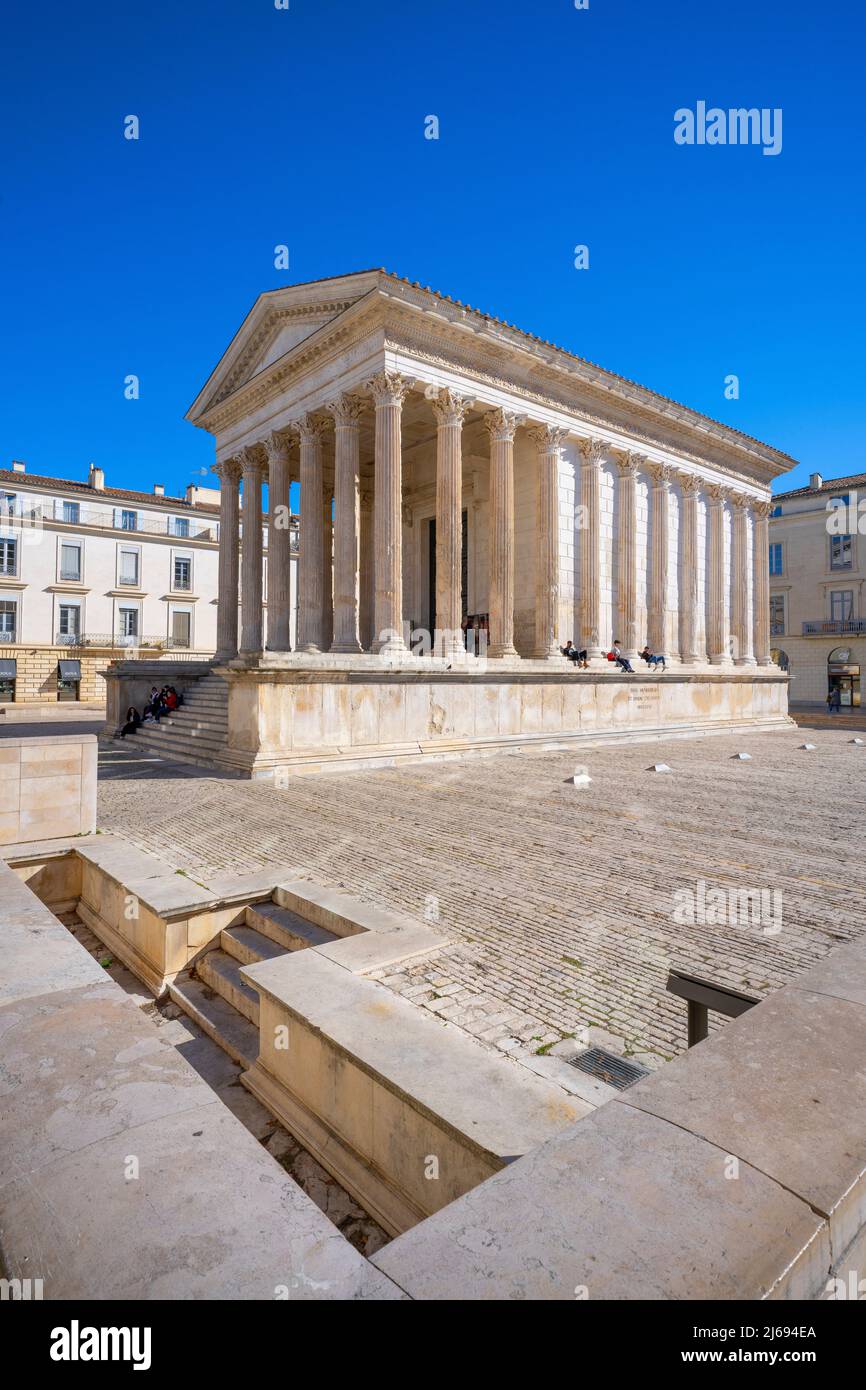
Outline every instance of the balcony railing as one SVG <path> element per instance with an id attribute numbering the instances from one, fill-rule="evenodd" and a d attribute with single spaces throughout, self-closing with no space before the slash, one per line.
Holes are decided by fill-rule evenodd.
<path id="1" fill-rule="evenodd" d="M 180 541 L 199 540 L 217 542 L 217 521 L 206 524 L 200 524 L 190 519 L 187 527 L 177 529 L 171 517 L 138 516 L 134 526 L 115 521 L 114 514 L 81 507 L 77 520 L 68 519 L 61 514 L 56 515 L 50 506 L 38 506 L 23 508 L 19 507 L 10 512 L 4 510 L 2 519 L 7 526 L 32 527 L 47 522 L 59 522 L 65 525 L 122 532 L 132 537 L 138 534 L 168 536 Z"/>
<path id="2" fill-rule="evenodd" d="M 866 619 L 848 619 L 846 620 L 826 620 L 804 621 L 802 625 L 802 635 L 831 636 L 856 635 L 866 633 Z"/>
<path id="3" fill-rule="evenodd" d="M 145 648 L 149 650 L 184 650 L 190 648 L 190 642 L 167 636 L 146 635 L 141 637 L 123 634 L 99 634 L 95 633 L 73 634 L 57 632 L 55 636 L 55 645 L 79 648 L 96 647 L 111 649 Z"/>

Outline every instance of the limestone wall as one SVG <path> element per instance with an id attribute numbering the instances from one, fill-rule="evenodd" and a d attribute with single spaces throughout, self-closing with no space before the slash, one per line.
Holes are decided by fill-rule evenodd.
<path id="1" fill-rule="evenodd" d="M 45 736 L 4 737 L 0 742 L 0 786 L 3 790 L 0 805 L 0 845 L 89 833 L 96 827 L 97 742 L 95 736 L 82 734 Z"/>

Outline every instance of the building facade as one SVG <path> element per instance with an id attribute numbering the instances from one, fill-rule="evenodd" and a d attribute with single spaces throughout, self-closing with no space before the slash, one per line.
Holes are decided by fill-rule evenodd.
<path id="1" fill-rule="evenodd" d="M 790 697 L 793 703 L 823 704 L 831 691 L 838 690 L 842 708 L 859 707 L 864 702 L 863 675 L 866 671 L 866 519 L 859 525 L 866 512 L 866 473 L 828 480 L 815 472 L 807 486 L 774 495 L 769 532 L 770 637 L 774 656 L 791 677 Z"/>
<path id="2" fill-rule="evenodd" d="M 106 689 L 99 671 L 122 655 L 205 657 L 215 652 L 219 537 L 219 493 L 210 487 L 189 486 L 184 497 L 168 497 L 158 484 L 151 494 L 106 486 L 103 470 L 92 466 L 86 483 L 27 473 L 24 463 L 0 471 L 0 701 L 20 703 L 64 700 L 103 703 Z M 293 564 L 297 555 L 297 524 L 290 526 Z M 260 547 L 266 556 L 267 537 Z"/>
<path id="3" fill-rule="evenodd" d="M 441 748 L 493 747 L 549 735 L 742 723 L 786 721 L 787 680 L 771 661 L 767 562 L 770 483 L 794 461 L 772 448 L 441 294 L 376 269 L 262 294 L 186 416 L 215 437 L 221 502 L 217 663 L 228 685 L 229 733 L 224 762 L 255 774 L 337 760 L 353 765 Z M 266 482 L 271 513 L 287 510 L 290 484 L 299 483 L 303 549 L 298 563 L 298 642 L 290 640 L 288 542 L 273 529 L 263 611 L 261 550 L 241 545 L 238 517 L 262 515 Z M 605 655 L 616 640 L 633 664 L 645 642 L 668 658 L 669 670 L 627 688 Z M 587 650 L 591 670 L 577 674 L 558 649 L 568 637 Z M 467 652 L 464 627 L 481 637 Z"/>

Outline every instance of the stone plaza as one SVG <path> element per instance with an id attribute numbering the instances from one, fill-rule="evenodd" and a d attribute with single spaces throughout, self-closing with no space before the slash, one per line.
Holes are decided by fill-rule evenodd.
<path id="1" fill-rule="evenodd" d="M 534 1054 L 584 1031 L 653 1068 L 685 1047 L 685 1005 L 665 991 L 667 972 L 674 966 L 761 998 L 789 981 L 835 946 L 866 931 L 866 909 L 850 887 L 850 870 L 866 808 L 861 749 L 850 744 L 851 731 L 804 731 L 819 747 L 803 751 L 804 730 L 592 750 L 584 759 L 592 780 L 588 789 L 573 786 L 574 758 L 563 752 L 537 752 L 364 773 L 293 779 L 286 789 L 173 767 L 131 751 L 104 750 L 100 786 L 100 826 L 199 882 L 216 874 L 251 872 L 270 862 L 297 862 L 312 878 L 434 927 L 449 942 L 433 959 L 383 974 L 386 985 L 492 1046 Z M 676 922 L 676 893 L 702 881 L 711 887 L 762 888 L 781 893 L 781 931 L 771 922 Z M 670 763 L 671 775 L 647 770 L 656 760 Z M 171 787 L 170 808 L 161 793 Z"/>

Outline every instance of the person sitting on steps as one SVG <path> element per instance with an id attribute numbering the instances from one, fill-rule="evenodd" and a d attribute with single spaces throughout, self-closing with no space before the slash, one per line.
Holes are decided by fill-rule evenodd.
<path id="1" fill-rule="evenodd" d="M 614 661 L 620 668 L 623 672 L 634 673 L 633 668 L 629 660 L 622 655 L 618 639 L 614 639 L 612 651 Z"/>
<path id="2" fill-rule="evenodd" d="M 662 669 L 666 669 L 666 659 L 664 655 L 660 654 L 654 654 L 647 643 L 644 649 L 638 654 L 646 663 L 650 667 L 661 665 Z"/>

